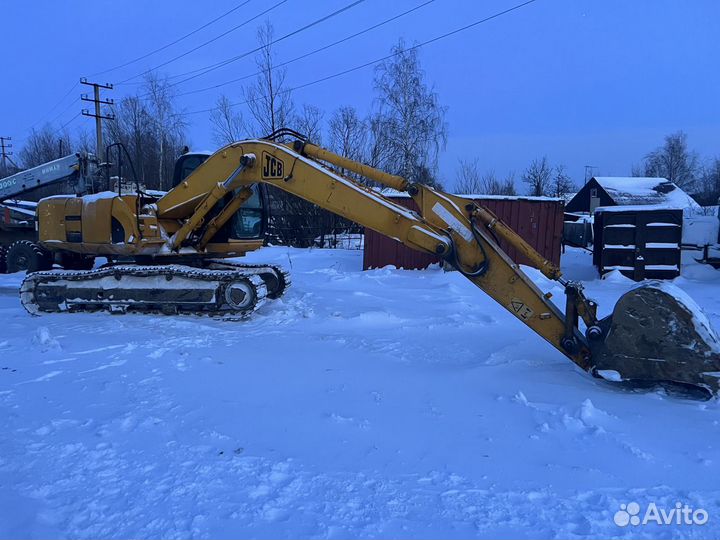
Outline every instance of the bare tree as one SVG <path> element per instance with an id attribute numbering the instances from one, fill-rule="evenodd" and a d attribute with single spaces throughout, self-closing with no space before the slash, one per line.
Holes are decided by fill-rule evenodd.
<path id="1" fill-rule="evenodd" d="M 631 171 L 630 176 L 633 177 L 644 177 L 646 176 L 645 172 L 645 168 L 643 164 L 632 164 L 631 167 Z"/>
<path id="2" fill-rule="evenodd" d="M 567 173 L 564 165 L 557 165 L 555 168 L 551 186 L 551 195 L 555 197 L 562 198 L 576 190 L 576 187 Z"/>
<path id="3" fill-rule="evenodd" d="M 720 201 L 720 157 L 716 157 L 703 167 L 700 176 L 699 189 L 694 196 L 698 203 L 705 206 L 717 205 Z"/>
<path id="4" fill-rule="evenodd" d="M 373 167 L 382 169 L 387 168 L 387 164 L 390 163 L 393 153 L 393 149 L 389 142 L 389 137 L 386 128 L 386 122 L 383 116 L 379 113 L 373 113 L 368 116 L 364 122 L 367 127 L 368 136 L 365 154 L 365 160 L 367 164 Z"/>
<path id="5" fill-rule="evenodd" d="M 157 174 L 161 189 L 169 189 L 173 171 L 175 159 L 180 152 L 185 131 L 187 125 L 182 115 L 176 110 L 174 90 L 168 82 L 167 78 L 162 78 L 151 72 L 145 77 L 145 87 L 147 99 L 147 108 L 151 114 L 152 125 L 158 147 Z"/>
<path id="6" fill-rule="evenodd" d="M 122 143 L 130 155 L 139 181 L 147 187 L 155 189 L 160 188 L 160 180 L 156 174 L 156 155 L 158 146 L 152 126 L 151 115 L 142 99 L 137 96 L 129 96 L 121 100 L 115 107 L 114 119 L 106 122 L 104 129 L 104 138 L 107 144 Z M 114 175 L 118 171 L 111 171 Z"/>
<path id="7" fill-rule="evenodd" d="M 471 160 L 465 159 L 459 160 L 456 172 L 455 191 L 461 194 L 477 194 L 482 192 L 482 183 L 481 174 L 479 168 L 479 159 L 475 158 Z"/>
<path id="8" fill-rule="evenodd" d="M 522 181 L 528 185 L 529 194 L 533 196 L 543 196 L 548 194 L 550 190 L 552 170 L 545 155 L 542 158 L 533 160 L 528 168 L 523 172 Z"/>
<path id="9" fill-rule="evenodd" d="M 500 191 L 497 195 L 503 195 L 512 196 L 517 195 L 515 184 L 515 172 L 511 172 L 506 175 L 504 180 L 500 184 Z"/>
<path id="10" fill-rule="evenodd" d="M 385 139 L 382 143 L 388 146 L 389 154 L 380 166 L 392 173 L 399 174 L 412 181 L 422 181 L 438 185 L 436 178 L 438 153 L 444 148 L 447 138 L 447 128 L 445 120 L 446 108 L 440 105 L 437 93 L 424 82 L 424 73 L 421 68 L 417 49 L 406 48 L 402 38 L 392 50 L 394 56 L 378 65 L 376 69 L 374 84 L 377 93 L 378 115 L 375 120 Z"/>
<path id="11" fill-rule="evenodd" d="M 235 110 L 227 96 L 221 95 L 216 102 L 216 106 L 210 114 L 210 121 L 212 125 L 213 140 L 218 145 L 223 146 L 242 139 L 247 135 L 248 131 L 241 112 Z"/>
<path id="12" fill-rule="evenodd" d="M 258 29 L 257 36 L 261 49 L 256 58 L 256 64 L 260 72 L 254 82 L 248 87 L 243 89 L 243 93 L 256 128 L 258 137 L 268 135 L 281 127 L 285 127 L 292 117 L 294 108 L 290 92 L 285 83 L 286 68 L 275 68 L 275 59 L 272 44 L 274 32 L 272 24 L 267 19 L 263 25 Z"/>
<path id="13" fill-rule="evenodd" d="M 490 171 L 482 175 L 480 181 L 480 191 L 477 193 L 491 195 L 515 195 L 514 178 L 512 174 L 508 175 L 504 180 L 501 180 L 496 176 L 494 171 Z"/>
<path id="14" fill-rule="evenodd" d="M 141 184 L 152 189 L 170 189 L 175 161 L 182 149 L 186 125 L 184 120 L 175 107 L 175 98 L 166 80 L 150 74 L 142 94 L 123 98 L 114 108 L 115 119 L 105 122 L 105 139 L 108 144 L 118 142 L 125 146 L 133 162 L 135 171 Z M 126 167 L 122 176 L 126 176 L 130 169 Z M 111 174 L 118 173 L 114 169 Z"/>
<path id="15" fill-rule="evenodd" d="M 243 90 L 252 122 L 252 129 L 260 136 L 268 135 L 282 127 L 288 127 L 292 120 L 298 120 L 297 128 L 303 129 L 311 139 L 320 140 L 322 115 L 316 107 L 306 106 L 296 118 L 290 92 L 285 83 L 286 69 L 275 67 L 275 59 L 272 47 L 273 35 L 273 28 L 268 20 L 258 30 L 257 35 L 261 50 L 255 59 L 259 73 L 253 84 Z M 306 201 L 270 186 L 269 192 L 272 207 L 269 231 L 271 241 L 289 245 L 304 246 L 312 245 L 316 237 L 322 237 L 330 232 L 337 221 L 333 215 Z"/>
<path id="16" fill-rule="evenodd" d="M 49 123 L 38 130 L 33 129 L 28 137 L 19 153 L 19 158 L 22 166 L 26 168 L 30 168 L 59 158 L 72 153 L 72 145 L 70 136 L 67 131 L 56 131 Z"/>
<path id="17" fill-rule="evenodd" d="M 82 128 L 77 131 L 74 139 L 73 148 L 77 151 L 88 153 L 96 153 L 95 142 L 95 136 L 88 128 Z"/>
<path id="18" fill-rule="evenodd" d="M 313 105 L 304 104 L 294 121 L 295 129 L 300 133 L 305 135 L 313 143 L 318 145 L 322 144 L 322 125 L 324 114 L 319 108 Z"/>
<path id="19" fill-rule="evenodd" d="M 481 174 L 479 168 L 479 160 L 475 158 L 471 160 L 460 160 L 458 169 L 456 173 L 456 192 L 462 194 L 508 195 L 515 195 L 514 176 L 511 172 L 503 181 L 497 177 L 494 171 Z"/>
<path id="20" fill-rule="evenodd" d="M 329 149 L 334 152 L 350 159 L 361 162 L 367 162 L 367 147 L 369 135 L 367 123 L 359 117 L 355 108 L 350 106 L 337 108 L 332 114 L 328 124 Z M 341 169 L 341 174 L 347 175 L 360 182 L 369 185 L 374 183 L 354 173 Z"/>
<path id="21" fill-rule="evenodd" d="M 666 135 L 664 145 L 646 155 L 644 162 L 646 176 L 667 178 L 683 189 L 692 189 L 697 178 L 700 167 L 697 153 L 690 151 L 687 145 L 687 135 L 680 131 L 674 134 Z"/>
<path id="22" fill-rule="evenodd" d="M 355 108 L 350 106 L 344 106 L 334 111 L 330 118 L 328 125 L 329 147 L 332 151 L 353 160 L 360 161 L 364 159 L 365 148 L 367 143 L 368 134 L 366 122 L 359 118 Z"/>

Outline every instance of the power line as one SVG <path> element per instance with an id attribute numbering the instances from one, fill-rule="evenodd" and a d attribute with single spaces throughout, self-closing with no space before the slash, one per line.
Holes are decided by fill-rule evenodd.
<path id="1" fill-rule="evenodd" d="M 283 93 L 287 93 L 321 83 L 384 61 L 394 57 L 405 52 L 411 51 L 459 33 L 512 12 L 535 2 L 537 0 L 527 0 L 527 1 L 469 24 L 412 46 L 351 68 L 320 78 L 286 90 Z M 200 110 L 178 113 L 175 116 L 186 116 L 210 112 L 216 109 L 214 107 Z M 258 98 L 230 104 L 231 107 L 234 107 L 256 101 Z"/>
<path id="2" fill-rule="evenodd" d="M 81 112 L 77 112 L 70 120 L 63 124 L 56 130 L 52 133 L 55 135 L 61 132 L 70 124 L 75 120 L 81 116 Z"/>
<path id="3" fill-rule="evenodd" d="M 48 122 L 51 124 L 55 122 L 59 118 L 64 115 L 64 113 L 68 111 L 74 105 L 80 101 L 80 98 L 76 97 L 70 104 L 51 120 Z"/>
<path id="4" fill-rule="evenodd" d="M 23 133 L 31 132 L 30 131 L 41 122 L 55 110 L 75 89 L 79 85 L 76 81 L 71 88 L 57 101 L 53 107 L 48 110 L 42 117 L 32 124 L 26 129 L 21 132 Z M 51 122 L 51 123 L 64 112 L 67 111 L 67 108 L 57 116 Z"/>
<path id="5" fill-rule="evenodd" d="M 281 0 L 281 1 L 260 13 L 238 25 L 201 44 L 156 66 L 138 74 L 121 81 L 118 85 L 124 84 L 131 80 L 139 77 L 156 70 L 190 54 L 203 47 L 222 38 L 230 33 L 235 31 L 240 28 L 245 26 L 251 22 L 264 15 L 288 1 L 289 0 Z M 248 0 L 244 3 L 247 3 L 251 0 Z"/>
<path id="6" fill-rule="evenodd" d="M 422 8 L 434 2 L 436 0 L 428 0 L 421 4 L 394 16 L 334 42 L 289 60 L 276 65 L 273 69 L 277 69 L 288 65 L 333 47 L 357 37 L 398 19 Z M 237 78 L 214 85 L 177 94 L 178 97 L 215 89 L 259 75 L 263 71 L 259 71 L 254 73 Z"/>
<path id="7" fill-rule="evenodd" d="M 330 19 L 364 2 L 366 0 L 355 0 L 355 1 L 331 13 L 313 21 L 277 39 L 236 56 L 208 66 L 170 77 L 175 78 L 193 73 L 197 73 L 168 86 L 176 86 L 183 83 L 206 74 L 219 68 L 234 62 L 248 56 L 261 50 L 265 47 L 273 45 Z"/>
<path id="8" fill-rule="evenodd" d="M 170 47 L 191 36 L 236 11 L 247 4 L 251 0 L 246 0 L 228 11 L 205 24 L 175 40 L 163 46 L 122 64 L 116 66 L 90 75 L 92 77 L 94 77 L 108 73 L 135 63 Z"/>

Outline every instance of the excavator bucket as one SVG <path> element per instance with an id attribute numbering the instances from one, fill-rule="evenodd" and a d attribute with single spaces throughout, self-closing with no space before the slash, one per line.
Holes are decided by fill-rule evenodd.
<path id="1" fill-rule="evenodd" d="M 720 340 L 706 316 L 695 302 L 680 289 L 666 282 L 652 281 L 635 288 L 621 297 L 610 316 L 599 322 L 604 338 L 590 343 L 596 374 L 608 380 L 634 382 L 643 385 L 651 384 L 689 386 L 703 389 L 709 396 L 720 394 Z"/>

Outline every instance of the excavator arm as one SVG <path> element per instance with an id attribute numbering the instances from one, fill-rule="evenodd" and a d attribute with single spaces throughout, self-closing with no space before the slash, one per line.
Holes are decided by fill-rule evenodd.
<path id="1" fill-rule="evenodd" d="M 157 202 L 157 217 L 162 219 L 183 213 L 190 201 L 194 201 L 197 209 L 185 223 L 202 224 L 208 210 L 229 193 L 239 193 L 250 184 L 262 183 L 276 187 L 396 240 L 411 248 L 441 257 L 496 301 L 584 370 L 591 369 L 590 354 L 586 339 L 578 330 L 576 313 L 586 311 L 576 308 L 587 303 L 578 285 L 564 283 L 572 290 L 573 307 L 570 321 L 502 250 L 493 234 L 501 236 L 528 256 L 550 279 L 561 279 L 559 269 L 547 261 L 486 209 L 466 199 L 445 193 L 424 185 L 411 184 L 404 179 L 353 161 L 306 142 L 298 141 L 292 146 L 264 140 L 253 140 L 230 145 L 213 155 L 179 186 Z M 397 204 L 371 189 L 331 169 L 328 165 L 351 171 L 392 188 L 408 192 L 420 209 L 418 213 Z M 176 234 L 171 240 L 171 247 L 177 249 L 188 235 L 181 238 Z M 216 216 L 212 225 L 214 231 L 220 225 Z M 587 320 L 594 328 L 594 315 Z M 198 236 L 208 238 L 202 231 Z"/>

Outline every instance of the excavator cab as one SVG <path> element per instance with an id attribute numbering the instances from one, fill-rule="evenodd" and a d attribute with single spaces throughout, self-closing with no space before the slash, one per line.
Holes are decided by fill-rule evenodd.
<path id="1" fill-rule="evenodd" d="M 185 152 L 176 160 L 174 168 L 172 186 L 174 188 L 184 180 L 211 156 L 211 153 L 203 152 Z"/>
<path id="2" fill-rule="evenodd" d="M 216 235 L 215 241 L 222 241 L 223 235 L 227 235 L 227 238 L 238 239 L 249 239 L 262 238 L 265 234 L 268 216 L 266 210 L 268 208 L 267 201 L 266 190 L 262 184 L 257 184 L 252 187 L 253 193 L 228 222 Z"/>

